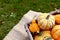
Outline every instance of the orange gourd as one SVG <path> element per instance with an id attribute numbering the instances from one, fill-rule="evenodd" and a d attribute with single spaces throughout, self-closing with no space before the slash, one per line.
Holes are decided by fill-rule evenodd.
<path id="1" fill-rule="evenodd" d="M 56 40 L 60 40 L 60 25 L 55 25 L 57 26 L 54 26 L 51 33 L 53 38 Z"/>
<path id="2" fill-rule="evenodd" d="M 60 14 L 56 14 L 55 16 L 55 20 L 57 24 L 60 24 Z"/>
<path id="3" fill-rule="evenodd" d="M 29 29 L 32 33 L 37 32 L 39 32 L 40 29 L 39 29 L 38 25 L 35 20 L 32 20 L 32 22 L 29 27 Z"/>

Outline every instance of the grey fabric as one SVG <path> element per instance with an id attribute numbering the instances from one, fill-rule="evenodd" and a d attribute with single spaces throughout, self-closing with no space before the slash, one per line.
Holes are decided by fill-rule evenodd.
<path id="1" fill-rule="evenodd" d="M 25 30 L 24 25 L 25 24 L 29 22 L 34 18 L 32 17 L 39 15 L 41 13 L 39 12 L 35 12 L 30 10 L 30 11 L 25 14 L 19 22 L 18 24 L 13 27 L 13 28 L 6 36 L 3 40 L 28 40 L 28 36 Z"/>

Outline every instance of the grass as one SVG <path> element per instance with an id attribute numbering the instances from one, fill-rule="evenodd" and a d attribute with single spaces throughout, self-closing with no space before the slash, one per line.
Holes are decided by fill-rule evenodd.
<path id="1" fill-rule="evenodd" d="M 55 9 L 53 8 L 55 8 L 59 9 L 60 7 L 60 0 L 0 0 L 0 40 L 4 40 L 3 39 L 7 34 L 13 27 L 13 26 L 17 24 L 24 14 L 30 10 L 32 10 L 40 12 L 49 12 L 53 10 Z"/>

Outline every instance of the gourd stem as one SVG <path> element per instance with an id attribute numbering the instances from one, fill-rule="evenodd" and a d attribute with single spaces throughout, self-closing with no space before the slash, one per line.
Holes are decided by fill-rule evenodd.
<path id="1" fill-rule="evenodd" d="M 32 18 L 35 20 L 36 16 L 36 15 Z"/>
<path id="2" fill-rule="evenodd" d="M 45 18 L 48 19 L 50 15 L 49 15 Z"/>
<path id="3" fill-rule="evenodd" d="M 39 34 L 39 31 L 36 32 Z"/>

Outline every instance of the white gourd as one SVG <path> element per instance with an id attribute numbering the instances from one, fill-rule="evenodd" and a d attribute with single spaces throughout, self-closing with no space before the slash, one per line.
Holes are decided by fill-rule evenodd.
<path id="1" fill-rule="evenodd" d="M 38 18 L 38 25 L 39 25 L 41 29 L 48 29 L 52 28 L 55 24 L 55 20 L 54 16 L 47 13 L 43 13 L 39 15 Z"/>

